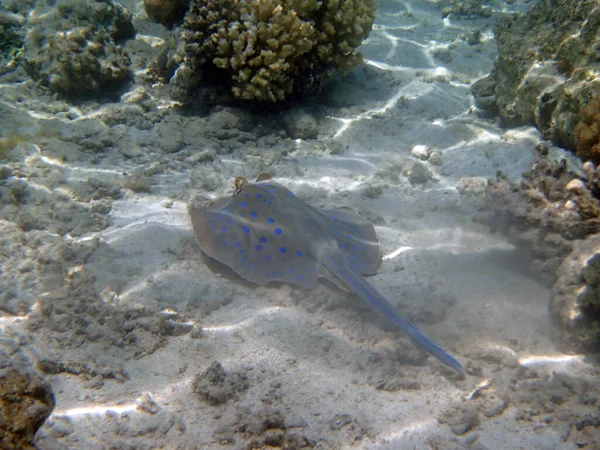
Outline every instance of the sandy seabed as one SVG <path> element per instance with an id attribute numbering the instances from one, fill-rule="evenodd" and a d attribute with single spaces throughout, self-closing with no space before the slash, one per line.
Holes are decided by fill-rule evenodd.
<path id="1" fill-rule="evenodd" d="M 490 26 L 501 13 L 526 10 L 529 4 L 518 0 L 511 4 L 496 0 L 492 17 L 473 20 L 445 19 L 430 1 L 379 1 L 374 30 L 361 48 L 366 64 L 338 80 L 321 96 L 296 109 L 316 118 L 317 140 L 290 139 L 272 116 L 261 121 L 236 108 L 218 108 L 205 116 L 184 115 L 146 86 L 166 122 L 183 137 L 181 148 L 165 154 L 155 128 L 136 125 L 136 115 L 127 109 L 141 87 L 123 96 L 121 103 L 84 111 L 70 106 L 50 113 L 40 98 L 22 99 L 26 85 L 0 85 L 3 111 L 32 130 L 46 130 L 41 140 L 18 145 L 19 159 L 9 164 L 11 195 L 29 198 L 17 215 L 2 216 L 2 290 L 13 294 L 4 300 L 0 326 L 6 336 L 20 336 L 25 352 L 41 364 L 56 396 L 56 408 L 37 436 L 39 449 L 207 449 L 211 448 L 518 449 L 594 448 L 598 443 L 598 370 L 582 356 L 559 354 L 551 341 L 548 315 L 549 289 L 528 276 L 525 255 L 471 219 L 485 206 L 485 177 L 494 177 L 499 169 L 515 180 L 529 167 L 539 135 L 532 127 L 505 131 L 475 111 L 469 85 L 491 70 L 496 51 Z M 368 280 L 409 318 L 466 365 L 465 379 L 415 349 L 408 339 L 355 298 L 325 283 L 313 292 L 278 283 L 256 288 L 202 255 L 192 232 L 186 207 L 195 196 L 204 202 L 231 192 L 235 176 L 254 177 L 264 170 L 315 207 L 349 206 L 375 224 L 384 257 L 380 271 Z M 141 1 L 121 2 L 142 17 Z M 470 45 L 467 38 L 480 29 L 481 42 Z M 179 138 L 164 133 L 159 136 L 171 141 Z"/>

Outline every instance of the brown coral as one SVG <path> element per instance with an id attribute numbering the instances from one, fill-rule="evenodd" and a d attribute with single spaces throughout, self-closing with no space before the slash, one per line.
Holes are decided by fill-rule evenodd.
<path id="1" fill-rule="evenodd" d="M 50 384 L 42 378 L 38 371 L 26 355 L 26 351 L 21 348 L 22 343 L 15 337 L 10 337 L 4 334 L 0 340 L 0 402 L 0 448 L 7 450 L 33 450 L 37 448 L 34 444 L 34 437 L 37 431 L 51 413 L 55 405 L 55 399 Z"/>
<path id="2" fill-rule="evenodd" d="M 57 2 L 56 8 L 46 15 L 41 15 L 35 25 L 25 38 L 25 48 L 20 58 L 20 62 L 27 73 L 37 82 L 64 97 L 75 101 L 102 96 L 116 97 L 120 94 L 131 77 L 130 58 L 119 42 L 135 35 L 130 13 L 112 0 L 95 0 L 87 2 Z"/>
<path id="3" fill-rule="evenodd" d="M 164 24 L 165 26 L 170 27 L 174 25 L 182 19 L 187 9 L 187 0 L 144 0 L 144 7 L 147 14 L 152 21 Z"/>
<path id="4" fill-rule="evenodd" d="M 205 1 L 193 0 L 184 22 L 182 36 L 185 42 L 185 70 L 181 70 L 195 83 L 208 73 L 218 71 L 231 82 L 231 90 L 235 97 L 242 100 L 281 101 L 291 94 L 304 94 L 316 92 L 332 74 L 334 70 L 348 70 L 362 59 L 354 50 L 370 32 L 374 18 L 374 0 L 211 0 Z"/>
<path id="5" fill-rule="evenodd" d="M 600 96 L 598 96 L 583 107 L 580 112 L 581 119 L 575 127 L 575 136 L 576 154 L 584 161 L 591 160 L 596 163 L 600 163 Z"/>
<path id="6" fill-rule="evenodd" d="M 228 29 L 227 37 L 220 39 L 217 48 L 218 57 L 213 59 L 213 63 L 219 68 L 227 70 L 231 73 L 233 84 L 232 90 L 236 98 L 247 100 L 260 99 L 275 101 L 281 100 L 292 91 L 294 78 L 298 73 L 300 65 L 295 62 L 312 48 L 316 35 L 316 31 L 309 22 L 301 20 L 293 9 L 286 9 L 276 0 L 264 0 L 257 4 L 244 4 L 240 6 L 241 17 L 245 17 L 241 31 L 236 24 Z"/>
<path id="7" fill-rule="evenodd" d="M 494 25 L 494 34 L 498 49 L 498 57 L 489 76 L 474 83 L 472 90 L 477 106 L 491 114 L 500 116 L 504 125 L 508 127 L 527 125 L 536 125 L 546 139 L 550 139 L 558 146 L 572 151 L 576 151 L 575 126 L 579 120 L 581 107 L 600 92 L 600 81 L 594 76 L 599 70 L 598 50 L 600 46 L 600 11 L 598 0 L 537 0 L 526 13 L 502 16 Z M 444 3 L 467 3 L 444 0 Z"/>

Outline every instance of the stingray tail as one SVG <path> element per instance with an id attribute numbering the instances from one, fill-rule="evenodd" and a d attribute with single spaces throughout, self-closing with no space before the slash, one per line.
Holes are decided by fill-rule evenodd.
<path id="1" fill-rule="evenodd" d="M 328 257 L 323 261 L 325 266 L 350 290 L 361 297 L 366 300 L 403 330 L 410 337 L 414 344 L 428 352 L 444 364 L 450 367 L 460 374 L 463 374 L 463 365 L 456 359 L 447 353 L 437 344 L 426 336 L 414 325 L 406 319 L 380 294 L 360 275 L 355 272 L 347 263 L 340 258 L 332 257 Z"/>

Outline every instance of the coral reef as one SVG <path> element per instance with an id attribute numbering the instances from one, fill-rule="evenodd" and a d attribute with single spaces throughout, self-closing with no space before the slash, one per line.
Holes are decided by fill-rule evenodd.
<path id="1" fill-rule="evenodd" d="M 144 8 L 150 19 L 155 22 L 160 23 L 170 28 L 171 27 L 181 21 L 189 5 L 189 0 L 144 0 Z"/>
<path id="2" fill-rule="evenodd" d="M 98 96 L 105 90 L 112 91 L 115 87 L 119 87 L 130 78 L 131 74 L 129 67 L 130 61 L 128 56 L 122 53 L 119 47 L 115 46 L 110 37 L 104 29 L 94 33 L 90 28 L 81 27 L 65 32 L 59 32 L 48 38 L 47 46 L 37 55 L 39 59 L 35 60 L 27 58 L 24 66 L 32 78 L 38 80 L 52 91 L 74 99 L 82 97 Z"/>
<path id="3" fill-rule="evenodd" d="M 600 163 L 600 95 L 582 108 L 580 113 L 581 119 L 575 127 L 575 145 L 576 153 L 583 161 L 591 160 L 597 164 Z"/>
<path id="4" fill-rule="evenodd" d="M 549 157 L 548 148 L 542 146 L 537 149 L 531 170 L 525 173 L 520 183 L 512 183 L 500 174 L 496 180 L 489 182 L 487 193 L 490 210 L 476 219 L 507 235 L 509 241 L 532 256 L 531 271 L 545 281 L 554 285 L 550 311 L 557 330 L 555 334 L 562 349 L 577 351 L 597 349 L 600 342 L 600 263 L 600 169 L 595 168 L 593 162 L 587 162 L 580 168 L 570 169 L 566 159 L 555 161 Z"/>
<path id="5" fill-rule="evenodd" d="M 545 137 L 572 151 L 585 162 L 580 170 L 575 167 L 571 169 L 565 160 L 554 162 L 549 159 L 547 149 L 542 149 L 536 155 L 532 170 L 525 174 L 521 184 L 512 183 L 500 176 L 487 187 L 493 213 L 483 221 L 504 232 L 515 245 L 527 249 L 533 257 L 532 271 L 554 285 L 550 309 L 560 347 L 568 351 L 584 351 L 597 350 L 600 339 L 600 297 L 598 293 L 600 217 L 600 171 L 594 167 L 600 162 L 600 83 L 594 74 L 600 70 L 600 6 L 597 0 L 568 1 L 564 0 L 539 0 L 526 14 L 499 20 L 494 29 L 499 56 L 491 74 L 472 86 L 478 107 L 498 115 L 506 126 L 536 125 Z"/>
<path id="6" fill-rule="evenodd" d="M 184 19 L 182 37 L 184 42 L 183 63 L 178 67 L 173 82 L 179 92 L 174 96 L 184 99 L 198 89 L 202 82 L 220 81 L 229 85 L 235 99 L 275 102 L 283 100 L 291 95 L 302 95 L 317 92 L 336 70 L 348 70 L 361 61 L 361 56 L 353 51 L 370 32 L 374 18 L 374 2 L 370 0 L 287 0 L 283 1 L 267 0 L 212 0 L 204 1 L 192 0 L 189 10 Z"/>
<path id="7" fill-rule="evenodd" d="M 0 76 L 8 72 L 12 71 L 18 67 L 17 62 L 19 56 L 22 50 L 26 31 L 24 25 L 27 21 L 26 16 L 32 7 L 31 0 L 11 4 L 4 2 L 0 3 Z"/>
<path id="8" fill-rule="evenodd" d="M 62 0 L 51 12 L 30 24 L 34 27 L 25 40 L 25 50 L 21 57 L 22 65 L 31 77 L 54 92 L 71 99 L 89 98 L 118 92 L 131 77 L 130 59 L 117 42 L 133 35 L 134 31 L 130 14 L 123 8 L 111 0 L 97 0 L 89 2 L 77 2 Z"/>
<path id="9" fill-rule="evenodd" d="M 565 259 L 558 271 L 560 275 L 552 290 L 552 297 L 550 305 L 550 315 L 555 326 L 554 331 L 555 339 L 560 345 L 562 350 L 569 353 L 597 352 L 600 347 L 600 234 L 594 234 L 583 240 L 574 242 L 572 253 Z"/>
<path id="10" fill-rule="evenodd" d="M 597 0 L 585 0 L 574 2 L 563 0 L 539 0 L 526 14 L 503 18 L 495 25 L 494 30 L 499 56 L 490 75 L 474 84 L 472 89 L 478 107 L 500 116 L 505 126 L 536 125 L 546 137 L 554 140 L 558 145 L 572 150 L 576 148 L 574 127 L 579 120 L 579 110 L 600 92 L 600 81 L 596 80 L 593 74 L 598 72 L 600 65 L 597 55 L 600 48 L 600 11 Z"/>
<path id="11" fill-rule="evenodd" d="M 489 182 L 487 192 L 488 202 L 492 210 L 491 215 L 485 214 L 477 219 L 491 225 L 495 231 L 499 231 L 508 236 L 509 240 L 517 246 L 528 250 L 534 258 L 532 265 L 533 271 L 552 284 L 556 279 L 556 272 L 565 257 L 572 249 L 572 241 L 585 238 L 592 234 L 600 232 L 600 175 L 594 171 L 592 163 L 586 163 L 586 172 L 570 170 L 566 159 L 554 161 L 548 157 L 548 149 L 540 146 L 536 151 L 532 169 L 524 174 L 521 183 L 514 183 L 499 174 L 497 179 Z"/>
<path id="12" fill-rule="evenodd" d="M 7 336 L 2 329 L 3 336 L 0 340 L 0 399 L 0 448 L 7 450 L 31 450 L 37 448 L 34 443 L 34 437 L 37 431 L 51 413 L 55 405 L 54 395 L 49 383 L 43 379 L 21 347 L 26 347 L 26 342 L 19 336 Z"/>
<path id="13" fill-rule="evenodd" d="M 23 32 L 21 29 L 22 22 L 19 16 L 0 10 L 0 57 L 6 57 L 22 46 L 23 42 Z"/>

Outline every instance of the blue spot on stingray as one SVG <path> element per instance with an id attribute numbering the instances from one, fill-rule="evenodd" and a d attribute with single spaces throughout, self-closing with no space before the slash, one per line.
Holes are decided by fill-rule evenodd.
<path id="1" fill-rule="evenodd" d="M 267 255 L 266 258 L 267 262 L 268 261 L 272 260 L 272 255 Z"/>
<path id="2" fill-rule="evenodd" d="M 295 195 L 289 191 L 287 191 L 286 194 L 288 196 L 292 197 Z"/>
<path id="3" fill-rule="evenodd" d="M 261 251 L 263 248 L 263 246 L 259 244 L 260 245 L 256 245 L 255 248 L 257 251 Z"/>
<path id="4" fill-rule="evenodd" d="M 274 230 L 274 234 L 277 235 L 281 235 L 282 233 L 282 232 L 281 228 L 275 228 Z"/>
<path id="5" fill-rule="evenodd" d="M 269 201 L 266 203 L 270 205 L 273 203 L 270 201 Z"/>
<path id="6" fill-rule="evenodd" d="M 240 203 L 241 208 L 242 207 L 246 207 L 247 206 L 247 202 L 244 201 Z"/>
<path id="7" fill-rule="evenodd" d="M 352 247 L 354 251 L 358 251 L 359 249 L 360 248 L 356 245 L 353 245 Z"/>
<path id="8" fill-rule="evenodd" d="M 250 215 L 252 218 L 257 218 L 257 215 L 259 215 L 255 212 L 251 212 Z"/>
<path id="9" fill-rule="evenodd" d="M 241 246 L 241 242 L 237 241 L 239 242 L 237 242 L 234 244 L 236 248 L 242 247 Z"/>
<path id="10" fill-rule="evenodd" d="M 276 272 L 271 272 L 270 276 L 273 278 L 276 277 L 277 273 L 276 275 Z"/>
<path id="11" fill-rule="evenodd" d="M 293 267 L 289 269 L 289 272 L 292 273 L 295 271 L 295 267 L 294 269 Z"/>
<path id="12" fill-rule="evenodd" d="M 240 254 L 244 254 L 245 252 L 244 248 L 243 250 L 242 248 L 240 251 Z"/>
<path id="13" fill-rule="evenodd" d="M 248 226 L 243 226 L 242 228 L 243 232 L 248 233 L 249 233 L 250 230 Z"/>
<path id="14" fill-rule="evenodd" d="M 302 280 L 306 277 L 302 274 L 298 276 L 298 280 Z"/>
<path id="15" fill-rule="evenodd" d="M 272 224 L 276 221 L 272 218 L 270 216 L 267 220 L 267 222 L 270 224 Z"/>
<path id="16" fill-rule="evenodd" d="M 286 249 L 286 248 L 283 246 L 279 248 L 279 252 L 283 254 L 284 252 L 285 254 L 287 250 Z"/>
<path id="17" fill-rule="evenodd" d="M 296 254 L 298 257 L 302 257 L 303 255 L 304 254 L 300 251 L 297 251 Z"/>
<path id="18" fill-rule="evenodd" d="M 265 243 L 267 241 L 266 237 L 262 236 L 259 239 L 259 240 L 261 243 Z"/>
<path id="19" fill-rule="evenodd" d="M 245 195 L 245 197 L 249 197 L 249 193 L 246 192 Z"/>
<path id="20" fill-rule="evenodd" d="M 353 236 L 351 235 L 347 235 L 347 238 L 350 240 L 354 239 L 353 238 Z"/>
<path id="21" fill-rule="evenodd" d="M 231 224 L 232 222 L 233 224 L 233 218 L 232 220 L 231 218 L 227 220 L 227 223 Z"/>
<path id="22" fill-rule="evenodd" d="M 226 233 L 228 229 L 226 228 L 228 227 L 222 227 L 221 230 L 222 233 Z"/>
<path id="23" fill-rule="evenodd" d="M 256 193 L 256 198 L 259 199 L 264 195 L 261 193 Z"/>

